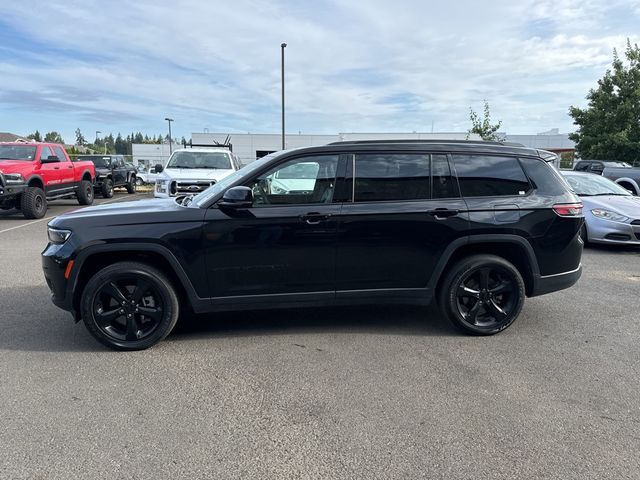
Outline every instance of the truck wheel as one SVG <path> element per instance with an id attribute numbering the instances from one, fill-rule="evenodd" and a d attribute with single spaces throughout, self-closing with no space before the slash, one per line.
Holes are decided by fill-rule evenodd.
<path id="1" fill-rule="evenodd" d="M 137 178 L 135 177 L 131 177 L 130 181 L 124 186 L 129 194 L 132 194 L 136 193 Z"/>
<path id="2" fill-rule="evenodd" d="M 141 186 L 143 183 L 142 178 L 138 177 L 137 176 L 135 182 L 136 186 Z"/>
<path id="3" fill-rule="evenodd" d="M 100 270 L 89 280 L 81 298 L 81 310 L 82 318 L 89 332 L 101 343 L 111 348 L 119 350 L 139 350 L 149 348 L 166 337 L 174 327 L 179 315 L 179 303 L 174 286 L 162 272 L 146 264 L 137 262 L 118 262 Z"/>
<path id="4" fill-rule="evenodd" d="M 25 218 L 30 219 L 43 218 L 47 210 L 47 202 L 45 194 L 43 190 L 37 187 L 28 187 L 23 193 L 21 197 L 21 209 Z"/>
<path id="5" fill-rule="evenodd" d="M 450 268 L 444 280 L 440 293 L 440 308 L 455 327 L 466 333 L 476 335 L 492 335 L 504 330 L 514 322 L 519 315 L 525 301 L 525 286 L 519 271 L 508 261 L 500 257 L 492 255 L 477 255 L 464 258 Z"/>
<path id="6" fill-rule="evenodd" d="M 78 204 L 83 205 L 92 205 L 94 198 L 94 192 L 93 185 L 90 181 L 82 180 L 78 188 L 77 195 Z"/>
<path id="7" fill-rule="evenodd" d="M 114 195 L 114 190 L 113 181 L 108 178 L 103 181 L 101 189 L 101 193 L 104 198 L 112 198 Z"/>

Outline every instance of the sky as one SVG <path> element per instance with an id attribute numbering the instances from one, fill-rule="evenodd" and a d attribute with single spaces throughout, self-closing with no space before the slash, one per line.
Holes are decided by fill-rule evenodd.
<path id="1" fill-rule="evenodd" d="M 3 3 L 0 19 L 0 131 L 22 134 L 58 130 L 70 144 L 78 127 L 90 141 L 96 132 L 166 134 L 165 116 L 173 117 L 173 136 L 190 138 L 191 132 L 272 133 L 280 132 L 280 43 L 285 43 L 287 133 L 390 132 L 461 132 L 470 128 L 469 107 L 481 112 L 484 99 L 490 103 L 492 118 L 503 122 L 502 130 L 511 134 L 532 134 L 558 127 L 562 133 L 575 129 L 567 112 L 570 105 L 584 106 L 586 95 L 611 64 L 613 48 L 623 53 L 628 38 L 640 44 L 640 0 L 505 0 L 479 1 L 371 0 L 298 1 L 294 0 L 172 1 L 23 0 Z"/>

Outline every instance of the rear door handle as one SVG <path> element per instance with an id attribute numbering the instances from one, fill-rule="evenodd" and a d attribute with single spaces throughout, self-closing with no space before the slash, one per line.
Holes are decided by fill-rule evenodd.
<path id="1" fill-rule="evenodd" d="M 327 220 L 332 214 L 321 214 L 316 212 L 312 212 L 300 216 L 300 220 L 305 222 L 310 225 L 315 225 Z"/>
<path id="2" fill-rule="evenodd" d="M 459 210 L 443 208 L 437 208 L 432 210 L 428 210 L 426 213 L 433 216 L 437 219 L 444 219 L 455 216 L 459 214 Z"/>

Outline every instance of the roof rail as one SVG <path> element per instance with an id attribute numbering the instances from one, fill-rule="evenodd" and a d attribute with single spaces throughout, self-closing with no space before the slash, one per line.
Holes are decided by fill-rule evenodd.
<path id="1" fill-rule="evenodd" d="M 478 145 L 476 144 L 524 147 L 524 145 L 518 143 L 512 142 L 486 141 L 484 140 L 457 140 L 435 139 L 395 139 L 391 140 L 352 140 L 333 142 L 327 145 L 352 145 L 375 144 L 417 144 L 428 143 L 451 144 L 465 144 Z"/>

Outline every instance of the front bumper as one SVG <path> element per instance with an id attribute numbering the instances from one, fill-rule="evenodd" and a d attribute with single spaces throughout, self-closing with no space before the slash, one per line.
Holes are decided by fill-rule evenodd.
<path id="1" fill-rule="evenodd" d="M 640 246 L 640 224 L 636 225 L 591 217 L 587 217 L 587 233 L 588 241 L 593 243 L 625 245 L 636 245 Z"/>
<path id="2" fill-rule="evenodd" d="M 73 296 L 70 287 L 71 283 L 65 277 L 65 272 L 71 259 L 66 244 L 58 245 L 49 243 L 42 253 L 42 266 L 45 279 L 48 286 L 51 291 L 51 298 L 53 303 L 61 309 L 72 312 L 74 311 L 73 302 Z"/>
<path id="3" fill-rule="evenodd" d="M 22 194 L 27 187 L 27 184 L 11 184 L 3 183 L 5 184 L 0 183 L 0 203 L 4 199 L 16 197 L 18 195 Z"/>

